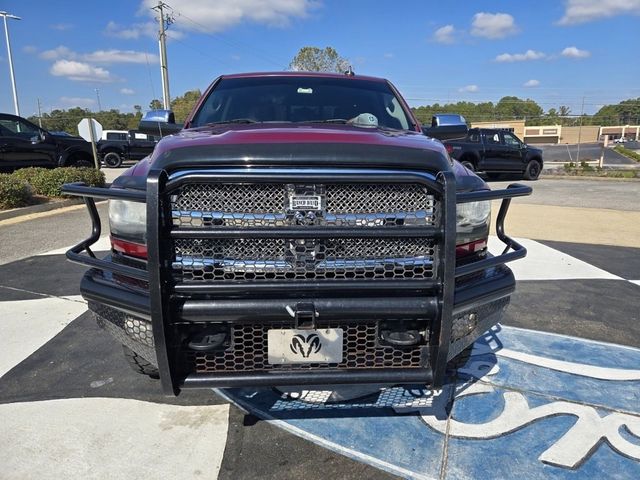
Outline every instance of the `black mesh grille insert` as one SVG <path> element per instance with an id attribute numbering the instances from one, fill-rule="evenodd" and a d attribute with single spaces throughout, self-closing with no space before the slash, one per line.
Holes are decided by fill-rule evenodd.
<path id="1" fill-rule="evenodd" d="M 310 369 L 388 368 L 418 368 L 425 367 L 427 363 L 427 349 L 419 346 L 400 348 L 379 345 L 377 341 L 377 323 L 367 323 L 344 325 L 337 323 L 324 324 L 322 328 L 344 328 L 343 347 L 343 361 L 338 364 L 320 364 L 316 363 L 284 365 L 272 365 L 268 363 L 267 340 L 268 329 L 292 328 L 292 324 L 284 323 L 277 324 L 262 324 L 236 325 L 232 327 L 232 345 L 229 350 L 212 353 L 186 352 L 187 370 L 199 373 L 229 371 L 299 370 Z"/>
<path id="2" fill-rule="evenodd" d="M 333 239 L 178 239 L 174 241 L 175 258 L 173 264 L 174 271 L 186 281 L 200 282 L 226 280 L 304 280 L 369 279 L 431 279 L 433 275 L 434 245 L 432 240 L 424 238 L 337 238 Z"/>

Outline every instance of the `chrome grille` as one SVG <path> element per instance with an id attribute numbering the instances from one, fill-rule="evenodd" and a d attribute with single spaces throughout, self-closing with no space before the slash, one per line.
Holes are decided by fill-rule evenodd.
<path id="1" fill-rule="evenodd" d="M 434 225 L 434 198 L 422 184 L 343 184 L 310 185 L 283 184 L 219 184 L 195 183 L 183 186 L 170 196 L 173 225 L 179 227 L 282 227 L 301 224 L 300 214 L 290 210 L 289 199 L 292 192 L 311 189 L 318 192 L 327 202 L 321 212 L 314 212 L 312 220 L 306 217 L 302 219 L 304 225 L 328 226 L 387 227 L 419 225 L 417 226 Z"/>
<path id="2" fill-rule="evenodd" d="M 267 333 L 269 329 L 294 328 L 291 323 L 235 325 L 232 328 L 232 345 L 228 350 L 210 353 L 201 353 L 191 352 L 187 354 L 187 370 L 199 373 L 229 371 L 299 370 L 325 368 L 341 369 L 348 368 L 416 368 L 425 367 L 427 360 L 426 349 L 417 346 L 400 348 L 378 344 L 377 324 L 373 322 L 354 324 L 342 324 L 335 322 L 329 322 L 318 328 L 344 328 L 343 345 L 343 359 L 342 363 L 326 364 L 313 363 L 286 365 L 270 365 L 267 360 Z"/>
<path id="3" fill-rule="evenodd" d="M 352 279 L 429 279 L 433 277 L 434 244 L 432 240 L 424 238 L 345 238 L 323 239 L 177 239 L 174 244 L 175 254 L 173 269 L 183 280 L 198 282 L 229 280 L 329 280 Z"/>

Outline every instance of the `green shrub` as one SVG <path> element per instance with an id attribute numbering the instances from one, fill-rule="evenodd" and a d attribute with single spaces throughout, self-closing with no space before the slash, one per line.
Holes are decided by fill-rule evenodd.
<path id="1" fill-rule="evenodd" d="M 639 154 L 632 150 L 626 148 L 620 145 L 614 147 L 614 150 L 622 155 L 632 159 L 638 162 L 640 162 L 640 154 Z"/>
<path id="2" fill-rule="evenodd" d="M 104 186 L 105 177 L 102 171 L 91 168 L 61 167 L 53 169 L 35 168 L 22 169 L 17 171 L 13 174 L 19 178 L 27 181 L 31 186 L 35 194 L 51 197 L 57 197 L 62 196 L 61 192 L 61 188 L 65 183 L 82 182 L 90 186 Z"/>
<path id="3" fill-rule="evenodd" d="M 22 207 L 31 203 L 32 199 L 32 190 L 28 183 L 25 181 L 8 174 L 0 174 L 0 209 L 6 209 Z"/>

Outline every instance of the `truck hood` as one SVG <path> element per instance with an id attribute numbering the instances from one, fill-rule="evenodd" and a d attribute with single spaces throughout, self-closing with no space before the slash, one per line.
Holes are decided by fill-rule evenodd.
<path id="1" fill-rule="evenodd" d="M 169 172 L 181 169 L 232 167 L 268 167 L 373 168 L 406 169 L 433 172 L 453 170 L 456 175 L 462 173 L 460 186 L 464 190 L 483 188 L 484 182 L 476 176 L 466 176 L 463 171 L 453 167 L 441 142 L 416 132 L 357 127 L 349 125 L 319 125 L 271 124 L 229 125 L 186 129 L 176 134 L 163 138 L 156 146 L 152 154 L 127 171 L 114 182 L 114 186 L 132 188 L 143 188 L 141 180 L 146 177 L 150 169 L 163 169 Z"/>
<path id="2" fill-rule="evenodd" d="M 317 125 L 273 124 L 260 124 L 204 127 L 184 130 L 177 134 L 161 139 L 149 160 L 154 167 L 170 170 L 185 168 L 213 166 L 321 166 L 326 168 L 346 166 L 404 168 L 438 171 L 450 168 L 446 152 L 441 143 L 416 132 L 357 127 L 349 125 Z"/>

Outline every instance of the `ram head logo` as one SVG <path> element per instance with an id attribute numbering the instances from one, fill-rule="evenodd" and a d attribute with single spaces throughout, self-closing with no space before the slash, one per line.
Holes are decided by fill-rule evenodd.
<path id="1" fill-rule="evenodd" d="M 293 353 L 302 355 L 303 358 L 308 358 L 311 353 L 318 353 L 322 347 L 320 338 L 317 334 L 313 333 L 306 336 L 302 334 L 296 334 L 292 339 L 290 343 L 290 348 Z"/>

